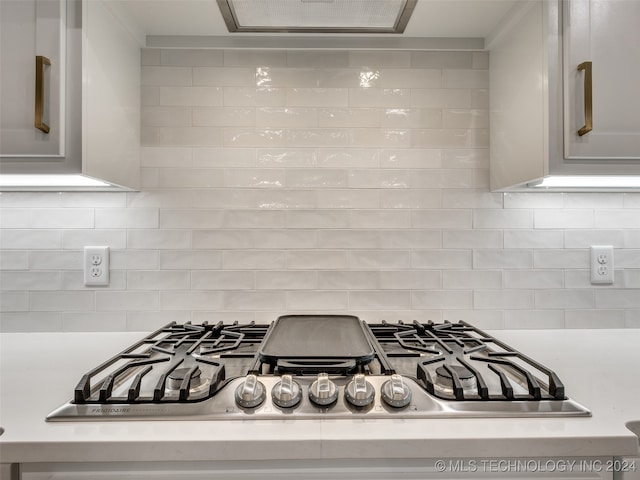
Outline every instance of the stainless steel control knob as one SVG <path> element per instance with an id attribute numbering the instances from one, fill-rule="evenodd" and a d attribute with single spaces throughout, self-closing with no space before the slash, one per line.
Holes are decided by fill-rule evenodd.
<path id="1" fill-rule="evenodd" d="M 366 379 L 365 374 L 356 374 L 349 384 L 345 387 L 345 396 L 347 401 L 354 406 L 362 407 L 370 405 L 374 401 L 375 393 L 375 389 Z"/>
<path id="2" fill-rule="evenodd" d="M 313 382 L 309 388 L 309 399 L 314 403 L 320 406 L 327 406 L 335 402 L 338 397 L 338 389 L 335 383 L 330 380 L 328 374 L 324 373 L 319 373 L 317 379 Z"/>
<path id="3" fill-rule="evenodd" d="M 404 407 L 410 403 L 412 396 L 411 389 L 404 382 L 401 375 L 394 374 L 381 386 L 381 397 L 384 402 L 390 406 L 398 408 Z"/>
<path id="4" fill-rule="evenodd" d="M 248 374 L 242 384 L 237 387 L 235 393 L 235 400 L 238 405 L 245 408 L 253 408 L 263 403 L 266 397 L 266 390 L 264 384 L 257 380 L 257 376 L 253 374 Z"/>
<path id="5" fill-rule="evenodd" d="M 299 384 L 295 381 L 293 379 L 292 375 L 286 374 L 282 375 L 281 379 L 272 389 L 271 394 L 274 404 L 282 408 L 288 408 L 293 407 L 300 402 L 302 395 L 302 391 Z"/>

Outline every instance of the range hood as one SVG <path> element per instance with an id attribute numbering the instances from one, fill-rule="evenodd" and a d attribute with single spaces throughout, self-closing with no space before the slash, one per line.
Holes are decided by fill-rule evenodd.
<path id="1" fill-rule="evenodd" d="M 272 32 L 287 33 L 403 33 L 418 0 L 216 0 L 229 32 L 264 33 Z"/>

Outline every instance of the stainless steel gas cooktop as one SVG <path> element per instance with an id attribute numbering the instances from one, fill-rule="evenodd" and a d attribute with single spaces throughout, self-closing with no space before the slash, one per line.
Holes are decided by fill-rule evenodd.
<path id="1" fill-rule="evenodd" d="M 73 399 L 50 414 L 47 421 L 106 420 L 198 420 L 303 418 L 391 418 L 589 416 L 589 410 L 566 396 L 564 385 L 555 373 L 532 359 L 465 322 L 451 323 L 387 322 L 368 324 L 354 316 L 338 315 L 290 315 L 280 317 L 270 325 L 250 324 L 168 324 L 82 376 L 73 393 Z"/>

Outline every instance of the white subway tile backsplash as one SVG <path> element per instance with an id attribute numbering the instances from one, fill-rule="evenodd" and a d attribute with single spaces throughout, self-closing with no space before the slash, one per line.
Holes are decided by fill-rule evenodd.
<path id="1" fill-rule="evenodd" d="M 489 88 L 489 73 L 487 69 L 470 70 L 452 69 L 444 69 L 442 72 L 442 84 L 443 88 L 455 89 L 472 88 Z"/>
<path id="2" fill-rule="evenodd" d="M 29 292 L 45 290 L 62 290 L 62 273 L 51 271 L 22 271 L 4 270 L 0 272 L 0 283 L 3 291 L 25 291 Z"/>
<path id="3" fill-rule="evenodd" d="M 514 248 L 518 249 L 529 248 L 539 249 L 544 248 L 558 249 L 564 246 L 563 230 L 539 230 L 525 229 L 509 230 L 503 230 L 504 240 L 504 248 Z"/>
<path id="4" fill-rule="evenodd" d="M 444 250 L 435 249 L 431 250 L 416 251 L 412 252 L 412 267 L 418 269 L 438 270 L 459 269 L 464 269 L 469 270 L 472 266 L 472 258 L 471 251 L 465 250 Z"/>
<path id="5" fill-rule="evenodd" d="M 474 308 L 473 301 L 473 292 L 465 290 L 417 290 L 411 292 L 412 307 L 419 310 L 426 309 L 444 310 L 451 309 L 470 309 Z"/>
<path id="6" fill-rule="evenodd" d="M 534 209 L 545 208 L 558 209 L 563 207 L 565 198 L 563 193 L 546 193 L 542 196 L 535 193 L 528 193 L 516 192 L 514 193 L 508 192 L 504 194 L 504 208 L 517 208 Z"/>
<path id="7" fill-rule="evenodd" d="M 409 291 L 382 290 L 364 291 L 357 290 L 349 292 L 349 307 L 358 310 L 406 310 L 411 308 L 411 297 Z"/>
<path id="8" fill-rule="evenodd" d="M 424 170 L 416 170 L 411 172 L 410 185 L 411 188 L 425 188 L 429 189 L 434 188 L 443 189 L 443 196 L 447 189 L 473 188 L 473 170 L 467 169 L 448 169 L 430 170 L 426 169 Z"/>
<path id="9" fill-rule="evenodd" d="M 389 271 L 383 271 L 379 272 L 379 278 L 380 288 L 384 290 L 396 290 L 398 289 L 405 290 L 441 289 L 443 285 L 442 277 L 446 272 L 441 273 L 436 270 L 401 270 L 395 271 L 391 270 Z"/>
<path id="10" fill-rule="evenodd" d="M 447 189 L 442 191 L 443 205 L 444 208 L 477 208 L 488 209 L 492 208 L 499 209 L 503 209 L 503 194 L 497 193 L 493 193 L 482 190 L 472 189 Z"/>
<path id="11" fill-rule="evenodd" d="M 228 106 L 265 107 L 274 107 L 297 106 L 292 103 L 287 103 L 287 92 L 284 88 L 258 87 L 226 86 L 223 91 L 223 105 Z M 307 106 L 305 105 L 296 105 L 299 106 Z M 321 106 L 322 104 L 316 105 Z"/>
<path id="12" fill-rule="evenodd" d="M 531 229 L 534 225 L 533 211 L 525 209 L 519 210 L 480 209 L 475 209 L 473 223 L 474 228 L 482 229 L 505 228 L 520 228 Z"/>
<path id="13" fill-rule="evenodd" d="M 10 291 L 0 293 L 0 308 L 2 312 L 25 312 L 29 310 L 29 294 L 26 292 L 8 292 Z"/>
<path id="14" fill-rule="evenodd" d="M 29 253 L 28 267 L 24 270 L 73 270 L 75 269 L 80 270 L 82 267 L 83 255 L 82 251 L 54 251 L 40 250 Z"/>
<path id="15" fill-rule="evenodd" d="M 424 210 L 416 210 L 412 211 L 412 223 L 414 227 L 421 228 L 435 228 L 458 229 L 470 229 L 472 225 L 472 210 L 429 209 Z"/>
<path id="16" fill-rule="evenodd" d="M 380 207 L 387 209 L 436 209 L 442 207 L 441 191 L 437 189 L 398 189 L 388 190 L 386 189 L 379 192 L 380 200 Z M 372 202 L 367 206 L 375 207 L 376 203 Z"/>
<path id="17" fill-rule="evenodd" d="M 0 319 L 0 323 L 3 332 L 58 332 L 62 331 L 62 315 L 59 313 L 45 312 L 17 312 L 3 313 Z"/>
<path id="18" fill-rule="evenodd" d="M 132 270 L 127 273 L 127 288 L 133 290 L 184 290 L 190 288 L 190 273 L 187 271 L 163 270 L 153 271 L 146 271 Z"/>
<path id="19" fill-rule="evenodd" d="M 471 95 L 471 91 L 467 89 L 433 89 L 426 88 L 422 89 L 411 89 L 411 100 L 409 106 L 421 108 L 472 108 Z"/>
<path id="20" fill-rule="evenodd" d="M 592 210 L 572 209 L 566 209 L 564 210 L 535 210 L 535 216 L 534 220 L 535 228 L 541 229 L 548 228 L 594 228 L 594 214 Z"/>
<path id="21" fill-rule="evenodd" d="M 156 208 L 114 208 L 110 209 L 95 209 L 95 227 L 101 229 L 148 228 L 158 228 L 159 224 L 159 210 Z"/>
<path id="22" fill-rule="evenodd" d="M 317 288 L 327 290 L 333 290 L 337 289 L 344 290 L 373 290 L 382 287 L 381 276 L 385 273 L 393 273 L 391 272 L 379 272 L 375 270 L 365 271 L 360 271 L 341 270 L 337 271 L 318 271 L 318 277 Z"/>
<path id="23" fill-rule="evenodd" d="M 346 210 L 329 209 L 331 210 L 294 210 L 286 212 L 286 226 L 289 228 L 306 228 L 323 229 L 328 228 L 333 229 L 348 228 L 350 221 L 350 212 Z"/>
<path id="24" fill-rule="evenodd" d="M 595 299 L 599 292 L 591 289 L 564 289 L 562 290 L 556 289 L 554 290 L 537 290 L 535 293 L 535 300 L 536 308 L 567 309 L 589 309 L 595 307 Z"/>
<path id="25" fill-rule="evenodd" d="M 545 250 L 534 250 L 534 267 L 538 269 L 550 269 L 563 268 L 567 269 L 580 268 L 589 268 L 589 250 L 585 249 L 573 250 L 549 249 Z"/>
<path id="26" fill-rule="evenodd" d="M 565 328 L 565 310 L 507 310 L 504 312 L 505 322 L 505 328 L 512 329 L 556 329 Z"/>
<path id="27" fill-rule="evenodd" d="M 277 270 L 285 268 L 286 254 L 282 252 L 270 250 L 260 251 L 253 250 L 249 251 L 237 250 L 232 250 L 223 252 L 223 268 L 230 270 L 238 269 L 257 270 Z"/>
<path id="28" fill-rule="evenodd" d="M 130 248 L 126 250 L 111 250 L 110 255 L 110 260 L 112 272 L 114 274 L 113 270 L 142 269 L 151 270 L 159 268 L 159 253 L 163 251 L 154 250 L 143 250 Z M 172 252 L 174 250 L 168 250 Z"/>
<path id="29" fill-rule="evenodd" d="M 318 230 L 318 248 L 362 249 L 367 248 L 380 248 L 380 236 L 378 230 L 369 230 L 365 229 L 361 230 L 343 229 L 328 229 L 324 230 Z"/>
<path id="30" fill-rule="evenodd" d="M 349 307 L 349 299 L 347 291 L 330 291 L 317 290 L 313 291 L 293 291 L 287 292 L 286 298 L 287 308 L 292 311 L 309 311 L 313 312 L 322 311 L 346 311 Z"/>
<path id="31" fill-rule="evenodd" d="M 616 209 L 623 208 L 623 206 L 630 206 L 625 204 L 625 198 L 629 198 L 629 194 L 617 193 L 567 193 L 563 195 L 565 200 L 564 205 L 565 208 L 575 209 L 579 208 L 598 209 L 612 208 Z"/>
<path id="32" fill-rule="evenodd" d="M 127 233 L 127 249 L 188 249 L 191 245 L 191 232 L 187 230 L 153 229 L 129 229 Z"/>
<path id="33" fill-rule="evenodd" d="M 93 291 L 32 291 L 29 295 L 29 305 L 30 311 L 55 311 L 59 312 L 70 311 L 89 311 L 93 310 L 96 303 Z"/>
<path id="34" fill-rule="evenodd" d="M 221 107 L 223 104 L 223 88 L 215 86 L 211 87 L 203 86 L 163 86 L 158 88 L 158 99 L 157 104 L 164 106 L 180 106 Z"/>
<path id="35" fill-rule="evenodd" d="M 223 50 L 223 63 L 225 67 L 247 66 L 251 67 L 278 66 L 285 66 L 287 63 L 287 58 L 288 52 L 283 50 L 255 50 L 233 49 L 233 50 Z"/>
<path id="36" fill-rule="evenodd" d="M 380 270 L 411 269 L 411 254 L 409 251 L 387 250 L 367 250 L 361 251 L 355 250 L 350 252 L 349 267 L 355 269 L 376 269 Z"/>
<path id="37" fill-rule="evenodd" d="M 209 311 L 222 310 L 224 300 L 222 292 L 215 290 L 187 290 L 183 291 L 174 291 L 160 292 L 159 299 L 155 301 L 157 308 L 153 308 L 153 302 L 147 310 L 174 311 L 172 310 L 185 311 Z"/>
<path id="38" fill-rule="evenodd" d="M 317 208 L 324 209 L 377 208 L 381 207 L 386 208 L 381 199 L 384 194 L 376 189 L 323 189 L 315 192 L 315 197 L 317 200 Z"/>
<path id="39" fill-rule="evenodd" d="M 25 250 L 16 250 L 10 251 L 8 250 L 0 255 L 0 271 L 13 270 L 29 270 L 29 252 Z M 39 252 L 33 252 L 31 256 L 35 255 Z"/>
<path id="40" fill-rule="evenodd" d="M 0 327 L 3 331 L 154 330 L 171 321 L 271 321 L 281 314 L 299 312 L 353 313 L 368 321 L 465 320 L 482 328 L 640 328 L 640 193 L 490 193 L 489 188 L 489 52 L 458 51 L 143 49 L 141 63 L 142 192 L 3 192 L 0 196 Z M 86 288 L 83 281 L 82 248 L 87 245 L 111 246 L 111 281 L 108 287 Z M 593 287 L 589 273 L 589 247 L 597 243 L 615 246 L 615 284 Z"/>
<path id="41" fill-rule="evenodd" d="M 417 129 L 412 131 L 411 145 L 415 147 L 458 148 L 487 148 L 489 145 L 488 129 L 450 129 L 445 128 L 441 129 Z"/>
<path id="42" fill-rule="evenodd" d="M 192 120 L 192 109 L 188 107 L 160 106 L 147 106 L 142 113 L 141 121 L 143 126 L 150 127 L 181 127 L 190 126 L 195 123 Z"/>
<path id="43" fill-rule="evenodd" d="M 444 248 L 462 248 L 471 249 L 475 248 L 490 249 L 495 249 L 502 248 L 503 244 L 503 236 L 502 231 L 498 230 L 447 230 L 442 232 L 443 244 Z"/>
<path id="44" fill-rule="evenodd" d="M 252 245 L 258 248 L 293 249 L 307 249 L 317 247 L 317 232 L 312 229 L 284 229 L 269 229 L 246 232 L 252 240 Z"/>
<path id="45" fill-rule="evenodd" d="M 96 310 L 101 311 L 157 311 L 159 303 L 158 301 L 159 293 L 156 291 L 99 291 L 95 293 L 95 298 Z"/>
<path id="46" fill-rule="evenodd" d="M 312 290 L 318 288 L 327 289 L 327 287 L 318 286 L 318 275 L 326 272 L 304 271 L 282 271 L 267 270 L 255 272 L 255 288 L 259 290 Z M 328 287 L 330 289 L 336 287 Z M 249 287 L 243 287 L 246 289 Z"/>
<path id="47" fill-rule="evenodd" d="M 640 308 L 640 289 L 631 289 L 599 289 L 594 292 L 595 296 L 595 305 L 591 305 L 599 309 L 626 309 L 630 308 L 635 309 Z M 575 307 L 578 308 L 585 308 L 583 307 Z"/>
<path id="48" fill-rule="evenodd" d="M 192 272 L 191 277 L 191 288 L 198 290 L 250 290 L 255 288 L 256 284 L 255 276 L 254 272 L 248 271 L 221 270 L 217 271 L 205 270 Z"/>
<path id="49" fill-rule="evenodd" d="M 316 125 L 320 127 L 334 128 L 339 127 L 366 128 L 373 128 L 380 127 L 384 124 L 382 119 L 384 114 L 379 108 L 360 108 L 335 107 L 331 108 L 321 108 L 317 109 L 317 116 Z"/>
<path id="50" fill-rule="evenodd" d="M 383 149 L 380 154 L 380 168 L 392 168 L 397 169 L 401 168 L 416 169 L 434 169 L 434 174 L 442 165 L 442 160 L 443 152 L 439 149 L 426 149 L 413 148 L 409 149 Z"/>
<path id="51" fill-rule="evenodd" d="M 126 314 L 122 312 L 91 312 L 91 314 L 87 314 L 83 312 L 64 312 L 61 317 L 63 331 L 84 331 L 107 332 L 105 331 L 117 332 L 127 330 L 127 321 Z"/>
<path id="52" fill-rule="evenodd" d="M 473 251 L 473 265 L 474 269 L 499 269 L 503 270 L 514 269 L 531 269 L 533 266 L 533 251 L 524 249 L 477 249 Z"/>
<path id="53" fill-rule="evenodd" d="M 562 270 L 548 270 L 506 270 L 503 272 L 504 286 L 505 289 L 560 289 L 564 287 L 564 276 Z"/>
<path id="54" fill-rule="evenodd" d="M 256 291 L 226 291 L 222 293 L 223 305 L 225 309 L 235 311 L 249 311 L 272 310 L 281 311 L 286 308 L 286 295 L 284 292 Z"/>
<path id="55" fill-rule="evenodd" d="M 192 68 L 187 67 L 167 66 L 143 66 L 141 68 L 141 86 L 192 86 Z"/>
<path id="56" fill-rule="evenodd" d="M 565 328 L 625 328 L 625 311 L 621 309 L 619 310 L 597 310 L 590 309 L 586 310 L 567 310 L 565 316 Z"/>
<path id="57" fill-rule="evenodd" d="M 615 230 L 611 229 L 605 230 L 591 230 L 571 229 L 564 232 L 565 239 L 564 248 L 588 248 L 592 245 L 611 245 L 615 248 L 621 248 L 625 246 L 625 235 L 623 230 Z"/>
<path id="58" fill-rule="evenodd" d="M 416 68 L 460 69 L 469 69 L 474 67 L 474 52 L 461 51 L 457 52 L 431 51 L 415 51 L 411 53 L 411 67 Z"/>
<path id="59" fill-rule="evenodd" d="M 411 215 L 409 211 L 395 210 L 355 210 L 351 210 L 350 227 L 358 229 L 366 228 L 367 229 L 407 229 L 411 227 Z"/>
<path id="60" fill-rule="evenodd" d="M 503 272 L 499 271 L 485 270 L 471 270 L 450 270 L 442 272 L 442 287 L 448 290 L 457 290 L 462 289 L 466 290 L 477 289 L 498 289 L 502 288 L 502 278 Z"/>
<path id="61" fill-rule="evenodd" d="M 187 66 L 215 66 L 222 65 L 223 61 L 223 52 L 219 50 L 203 50 L 199 49 L 189 50 L 185 49 L 179 50 L 169 49 L 159 50 L 160 54 L 159 63 L 162 65 Z M 152 60 L 148 58 L 147 61 Z"/>
<path id="62" fill-rule="evenodd" d="M 380 244 L 381 248 L 395 249 L 393 248 L 410 249 L 441 248 L 442 244 L 441 234 L 439 230 L 423 229 L 413 229 L 409 230 L 379 230 Z"/>
<path id="63" fill-rule="evenodd" d="M 355 50 L 349 52 L 349 66 L 356 67 L 366 67 L 370 68 L 377 67 L 382 67 L 405 68 L 411 66 L 413 52 L 391 51 Z"/>
<path id="64" fill-rule="evenodd" d="M 640 228 L 640 212 L 636 209 L 632 209 L 618 210 L 620 209 L 602 210 L 599 209 L 594 212 L 596 228 L 619 228 L 636 229 Z"/>
<path id="65" fill-rule="evenodd" d="M 507 290 L 501 289 L 499 290 L 475 290 L 474 293 L 473 303 L 475 308 L 480 309 L 530 309 L 534 308 L 534 292 L 531 290 Z"/>
<path id="66" fill-rule="evenodd" d="M 192 124 L 195 126 L 217 127 L 234 126 L 253 126 L 257 124 L 258 118 L 255 109 L 250 107 L 195 107 L 189 110 L 189 120 L 188 124 Z"/>
<path id="67" fill-rule="evenodd" d="M 199 67 L 193 68 L 193 86 L 206 86 L 256 87 L 256 71 L 252 68 L 235 68 L 227 67 Z"/>
<path id="68" fill-rule="evenodd" d="M 221 128 L 216 127 L 188 126 L 182 127 L 156 127 L 156 139 L 149 142 L 143 140 L 143 144 L 150 144 L 170 146 L 221 146 L 223 139 L 223 132 Z"/>
<path id="69" fill-rule="evenodd" d="M 348 252 L 336 250 L 292 250 L 285 253 L 285 268 L 295 270 L 327 270 L 348 268 L 349 260 Z"/>
<path id="70" fill-rule="evenodd" d="M 222 253 L 219 249 L 224 247 L 214 240 L 207 245 L 213 250 L 206 250 L 200 251 L 196 250 L 180 251 L 164 250 L 159 252 L 159 268 L 162 270 L 195 270 L 192 275 L 195 275 L 197 270 L 206 269 L 218 269 L 222 267 Z M 194 239 L 194 248 L 199 248 L 195 244 L 195 236 Z"/>

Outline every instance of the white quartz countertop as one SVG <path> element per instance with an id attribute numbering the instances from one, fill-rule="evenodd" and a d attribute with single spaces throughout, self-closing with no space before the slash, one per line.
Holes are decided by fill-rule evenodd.
<path id="1" fill-rule="evenodd" d="M 145 336 L 147 332 L 109 333 L 13 333 L 0 335 L 0 425 L 5 431 L 0 436 L 0 458 L 2 463 L 21 462 L 190 461 L 282 459 L 317 459 L 488 457 L 494 458 L 634 455 L 638 454 L 638 439 L 624 426 L 627 421 L 640 420 L 640 329 L 614 330 L 565 330 L 491 331 L 494 336 L 538 361 L 556 372 L 565 385 L 568 396 L 592 410 L 590 418 L 469 419 L 379 420 L 278 420 L 45 422 L 46 415 L 70 399 L 74 388 L 82 374 Z"/>

